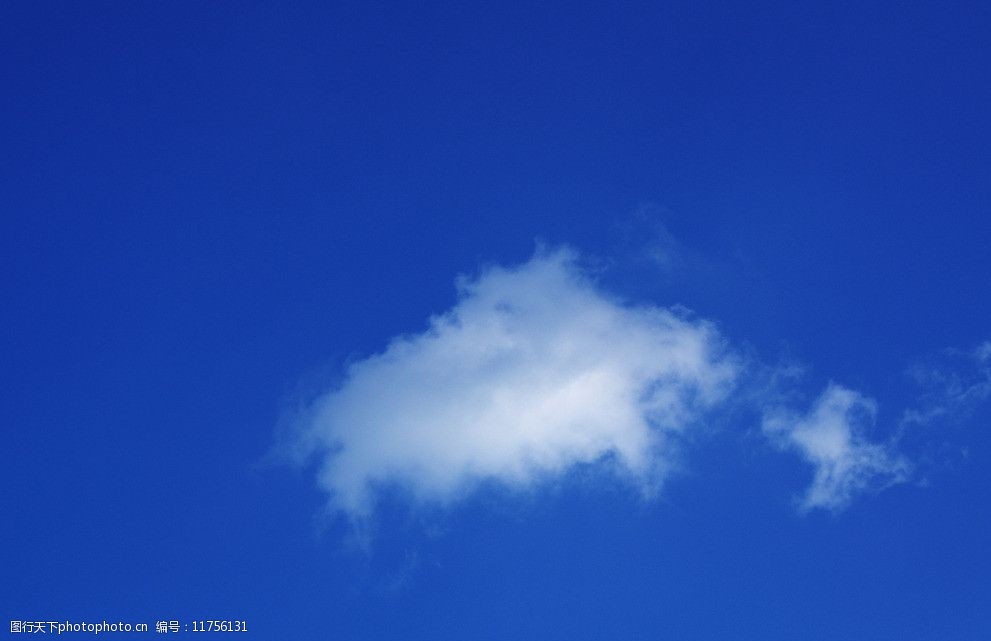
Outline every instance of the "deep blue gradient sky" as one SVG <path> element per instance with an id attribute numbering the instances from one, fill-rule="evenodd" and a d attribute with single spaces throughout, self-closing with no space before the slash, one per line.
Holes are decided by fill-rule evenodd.
<path id="1" fill-rule="evenodd" d="M 910 434 L 913 460 L 934 462 L 911 482 L 860 497 L 843 512 L 798 514 L 792 502 L 811 477 L 808 466 L 763 444 L 757 417 L 741 411 L 689 454 L 685 471 L 650 502 L 606 476 L 585 469 L 525 497 L 490 488 L 441 514 L 412 515 L 399 498 L 384 505 L 370 551 L 355 550 L 346 524 L 320 517 L 325 501 L 310 471 L 271 464 L 268 457 L 286 407 L 339 377 L 343 364 L 381 350 L 394 335 L 416 331 L 455 302 L 455 276 L 530 258 L 536 242 L 565 245 L 610 266 L 604 286 L 632 300 L 689 307 L 764 363 L 800 363 L 810 398 L 832 379 L 878 399 L 878 435 L 894 434 L 902 411 L 922 401 L 907 370 L 917 364 L 958 363 L 941 349 L 971 350 L 991 338 L 991 90 L 991 10 L 976 3 L 655 3 L 506 5 L 502 3 L 59 3 L 13 2 L 0 9 L 0 350 L 2 454 L 0 477 L 0 613 L 9 620 L 247 619 L 250 639 L 979 639 L 991 634 L 991 413 L 986 402 Z M 636 258 L 668 229 L 677 266 L 650 266 Z"/>

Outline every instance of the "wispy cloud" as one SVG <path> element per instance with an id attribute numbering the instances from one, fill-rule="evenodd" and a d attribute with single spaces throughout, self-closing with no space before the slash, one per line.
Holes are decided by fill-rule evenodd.
<path id="1" fill-rule="evenodd" d="M 944 349 L 939 355 L 911 368 L 909 373 L 922 390 L 918 405 L 905 411 L 902 421 L 904 426 L 925 425 L 936 421 L 947 422 L 958 422 L 973 413 L 978 407 L 991 398 L 991 341 L 986 341 L 970 350 Z"/>
<path id="2" fill-rule="evenodd" d="M 579 268 L 574 252 L 540 251 L 528 262 L 515 268 L 490 268 L 475 278 L 460 279 L 458 303 L 446 313 L 433 318 L 423 333 L 395 338 L 384 351 L 351 365 L 342 384 L 318 400 L 299 427 L 300 444 L 320 460 L 319 484 L 329 494 L 332 507 L 358 520 L 373 512 L 379 488 L 392 486 L 404 491 L 417 504 L 449 505 L 483 481 L 523 490 L 582 463 L 605 463 L 644 489 L 656 488 L 674 467 L 678 442 L 686 431 L 699 427 L 706 411 L 725 398 L 740 375 L 740 367 L 711 323 L 661 307 L 628 305 L 607 295 Z"/>
<path id="3" fill-rule="evenodd" d="M 805 511 L 820 508 L 835 511 L 844 508 L 859 493 L 883 488 L 907 479 L 910 469 L 909 462 L 896 452 L 892 444 L 871 442 L 866 436 L 874 422 L 877 409 L 875 401 L 857 392 L 831 383 L 806 413 L 797 413 L 792 410 L 777 408 L 766 411 L 763 422 L 763 432 L 779 447 L 799 452 L 814 468 L 813 482 L 800 501 L 800 510 Z"/>

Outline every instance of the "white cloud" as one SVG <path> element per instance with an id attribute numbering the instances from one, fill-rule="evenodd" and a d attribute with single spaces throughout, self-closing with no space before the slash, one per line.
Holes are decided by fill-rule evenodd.
<path id="1" fill-rule="evenodd" d="M 382 352 L 351 365 L 342 384 L 316 401 L 299 428 L 299 444 L 320 460 L 319 484 L 330 496 L 331 507 L 359 520 L 373 512 L 379 488 L 394 486 L 406 492 L 414 503 L 445 505 L 464 497 L 478 482 L 493 481 L 513 489 L 525 489 L 583 463 L 606 463 L 645 489 L 656 487 L 673 468 L 678 443 L 685 432 L 700 425 L 706 410 L 726 397 L 741 370 L 712 324 L 665 308 L 627 305 L 603 293 L 579 267 L 571 251 L 539 252 L 528 262 L 513 269 L 492 268 L 473 279 L 460 279 L 458 301 L 449 311 L 433 318 L 423 333 L 394 338 Z"/>
<path id="2" fill-rule="evenodd" d="M 530 261 L 513 268 L 492 267 L 473 278 L 459 278 L 457 302 L 445 313 L 432 317 L 422 332 L 393 338 L 382 351 L 351 364 L 339 385 L 318 397 L 295 422 L 291 446 L 301 459 L 318 461 L 318 485 L 327 493 L 330 508 L 359 526 L 373 514 L 383 491 L 397 490 L 414 506 L 448 506 L 466 497 L 482 483 L 493 483 L 513 491 L 525 491 L 586 464 L 600 466 L 649 494 L 678 466 L 683 447 L 719 408 L 763 406 L 762 432 L 780 449 L 798 452 L 813 468 L 813 481 L 800 501 L 800 511 L 844 509 L 856 495 L 908 480 L 911 465 L 897 450 L 895 441 L 877 442 L 867 437 L 876 415 L 876 402 L 855 391 L 831 383 L 805 414 L 789 409 L 780 399 L 791 396 L 797 383 L 794 368 L 774 368 L 770 383 L 764 379 L 769 368 L 744 367 L 712 324 L 678 309 L 629 304 L 605 293 L 580 266 L 573 251 L 538 251 Z M 968 396 L 985 396 L 991 363 L 991 344 L 984 344 L 972 354 L 984 378 L 950 390 Z"/>
<path id="3" fill-rule="evenodd" d="M 798 414 L 788 410 L 776 409 L 765 413 L 762 431 L 780 447 L 797 451 L 814 467 L 814 478 L 799 506 L 802 511 L 820 508 L 835 511 L 846 507 L 855 495 L 864 491 L 881 488 L 906 480 L 909 472 L 909 465 L 905 459 L 896 453 L 890 444 L 870 442 L 865 434 L 873 424 L 876 413 L 876 402 L 857 392 L 831 383 L 806 414 Z"/>

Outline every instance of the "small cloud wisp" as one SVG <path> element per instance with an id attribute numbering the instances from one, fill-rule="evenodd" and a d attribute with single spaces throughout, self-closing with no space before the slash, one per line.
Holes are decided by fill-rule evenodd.
<path id="1" fill-rule="evenodd" d="M 868 441 L 866 433 L 875 421 L 876 402 L 858 392 L 831 383 L 806 413 L 802 414 L 789 410 L 774 409 L 765 413 L 762 426 L 765 434 L 781 448 L 796 451 L 814 467 L 813 482 L 800 501 L 799 507 L 802 513 L 818 508 L 836 512 L 845 508 L 856 495 L 865 491 L 876 490 L 907 480 L 911 465 L 889 445 Z"/>

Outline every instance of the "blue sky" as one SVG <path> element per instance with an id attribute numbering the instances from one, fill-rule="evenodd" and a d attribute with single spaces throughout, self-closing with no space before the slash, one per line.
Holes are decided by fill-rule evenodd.
<path id="1" fill-rule="evenodd" d="M 301 3 L 15 3 L 0 8 L 0 178 L 2 492 L 0 611 L 8 620 L 246 620 L 250 639 L 977 639 L 991 634 L 991 304 L 991 163 L 990 11 L 974 3 L 771 3 L 487 4 Z"/>

